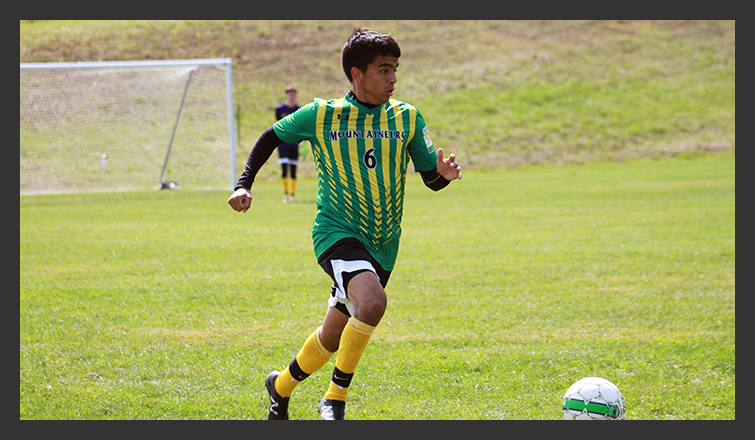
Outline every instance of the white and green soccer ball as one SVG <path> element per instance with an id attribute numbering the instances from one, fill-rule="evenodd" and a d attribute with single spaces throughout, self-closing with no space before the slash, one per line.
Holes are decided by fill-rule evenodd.
<path id="1" fill-rule="evenodd" d="M 625 401 L 618 387 L 608 380 L 598 377 L 587 377 L 579 380 L 569 387 L 563 397 L 562 411 L 565 420 L 620 420 L 624 418 L 625 412 Z"/>

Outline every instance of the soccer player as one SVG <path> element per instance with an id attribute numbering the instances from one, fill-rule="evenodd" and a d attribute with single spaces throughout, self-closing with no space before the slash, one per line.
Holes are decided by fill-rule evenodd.
<path id="1" fill-rule="evenodd" d="M 314 248 L 319 264 L 333 280 L 324 321 L 305 341 L 299 352 L 282 371 L 272 371 L 264 381 L 271 400 L 267 419 L 288 419 L 288 407 L 290 396 L 297 385 L 325 364 L 338 351 L 329 387 L 317 407 L 322 420 L 343 420 L 349 388 L 358 364 L 372 334 L 386 310 L 387 297 L 384 289 L 393 270 L 398 250 L 408 161 L 412 161 L 427 187 L 437 191 L 463 176 L 453 153 L 446 159 L 441 148 L 435 149 L 421 113 L 413 106 L 393 99 L 400 54 L 400 47 L 391 36 L 358 27 L 344 44 L 341 55 L 343 69 L 351 85 L 351 91 L 343 98 L 326 101 L 318 98 L 264 131 L 251 151 L 247 165 L 227 203 L 236 211 L 245 212 L 250 208 L 252 197 L 250 189 L 257 172 L 280 143 L 307 140 L 311 143 L 318 174 L 317 211 L 312 229 Z"/>
<path id="2" fill-rule="evenodd" d="M 279 159 L 278 161 L 281 166 L 281 175 L 284 193 L 283 203 L 295 202 L 296 176 L 298 161 L 299 143 L 283 143 L 278 146 Z M 285 102 L 278 105 L 275 112 L 276 120 L 277 121 L 290 114 L 295 112 L 301 108 L 296 102 L 297 90 L 294 86 L 288 86 L 285 90 L 285 94 L 286 98 Z"/>

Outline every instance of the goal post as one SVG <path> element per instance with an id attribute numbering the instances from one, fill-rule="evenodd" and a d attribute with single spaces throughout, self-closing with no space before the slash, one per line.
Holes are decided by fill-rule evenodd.
<path id="1" fill-rule="evenodd" d="M 128 191 L 168 188 L 195 189 L 232 189 L 237 178 L 235 126 L 231 58 L 54 63 L 20 63 L 20 195 L 83 192 Z"/>

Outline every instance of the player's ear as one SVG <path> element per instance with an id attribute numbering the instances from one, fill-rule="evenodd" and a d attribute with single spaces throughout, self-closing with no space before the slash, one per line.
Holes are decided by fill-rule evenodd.
<path id="1" fill-rule="evenodd" d="M 361 82 L 363 77 L 363 73 L 356 67 L 352 67 L 351 69 L 351 73 L 353 80 L 357 82 Z"/>

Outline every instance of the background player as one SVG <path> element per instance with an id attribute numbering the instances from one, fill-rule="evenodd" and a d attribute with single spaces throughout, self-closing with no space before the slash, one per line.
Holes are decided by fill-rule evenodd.
<path id="1" fill-rule="evenodd" d="M 343 98 L 326 101 L 317 99 L 296 112 L 278 121 L 261 135 L 251 152 L 245 169 L 227 203 L 236 211 L 247 212 L 252 200 L 250 189 L 257 173 L 279 143 L 308 140 L 312 146 L 318 177 L 317 212 L 312 230 L 314 249 L 320 265 L 333 281 L 324 322 L 305 341 L 301 349 L 284 370 L 270 372 L 265 381 L 270 398 L 268 419 L 288 419 L 289 399 L 295 387 L 327 362 L 338 351 L 329 387 L 317 408 L 323 420 L 344 420 L 348 390 L 358 364 L 372 334 L 386 310 L 387 296 L 384 290 L 394 266 L 400 238 L 405 180 L 409 159 L 420 173 L 426 186 L 436 191 L 461 178 L 461 169 L 452 153 L 446 160 L 441 149 L 435 150 L 423 117 L 414 106 L 393 99 L 400 48 L 392 37 L 367 29 L 356 29 L 343 47 L 341 55 L 343 69 L 351 84 L 351 91 Z"/>
<path id="2" fill-rule="evenodd" d="M 278 146 L 279 158 L 278 162 L 281 166 L 281 176 L 284 194 L 283 203 L 295 202 L 296 178 L 296 174 L 298 163 L 299 147 L 299 143 L 283 143 Z M 275 111 L 276 121 L 280 120 L 286 116 L 295 112 L 301 108 L 296 102 L 298 90 L 293 86 L 288 86 L 285 90 L 285 102 L 278 105 Z"/>

